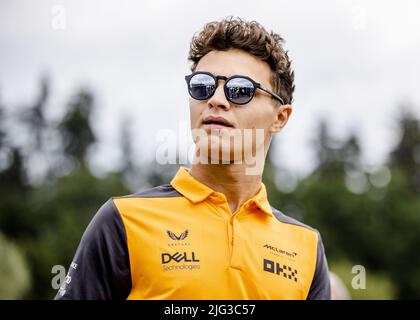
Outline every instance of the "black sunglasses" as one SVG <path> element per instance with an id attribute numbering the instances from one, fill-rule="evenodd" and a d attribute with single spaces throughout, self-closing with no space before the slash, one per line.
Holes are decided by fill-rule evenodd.
<path id="1" fill-rule="evenodd" d="M 238 105 L 243 105 L 249 103 L 254 96 L 256 89 L 260 89 L 266 92 L 279 101 L 284 105 L 284 102 L 282 98 L 261 84 L 256 82 L 250 78 L 245 76 L 235 75 L 230 77 L 220 76 L 215 76 L 208 72 L 195 72 L 190 75 L 184 76 L 187 83 L 188 91 L 191 97 L 197 100 L 205 100 L 210 98 L 214 93 L 218 85 L 218 80 L 225 80 L 224 89 L 225 95 L 228 101 Z"/>

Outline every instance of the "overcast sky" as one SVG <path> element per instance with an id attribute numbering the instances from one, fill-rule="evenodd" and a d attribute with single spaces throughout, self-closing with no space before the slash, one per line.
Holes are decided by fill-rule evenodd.
<path id="1" fill-rule="evenodd" d="M 98 110 L 94 127 L 102 142 L 94 157 L 94 164 L 103 169 L 116 167 L 122 154 L 113 151 L 118 143 L 119 118 L 129 116 L 138 148 L 138 160 L 155 155 L 157 131 L 167 128 L 178 132 L 179 123 L 189 124 L 188 98 L 183 77 L 188 73 L 187 53 L 191 37 L 207 22 L 231 15 L 250 20 L 255 20 L 284 37 L 295 69 L 296 89 L 293 114 L 288 124 L 280 136 L 279 163 L 296 173 L 305 174 L 315 165 L 310 143 L 320 118 L 327 118 L 333 134 L 339 138 L 345 137 L 351 129 L 360 135 L 365 162 L 378 166 L 398 139 L 395 124 L 401 102 L 411 102 L 415 113 L 420 117 L 420 18 L 420 1 L 255 1 L 155 1 L 30 1 L 0 0 L 0 98 L 7 106 L 16 107 L 32 102 L 37 95 L 40 76 L 46 73 L 50 76 L 52 88 L 49 110 L 51 117 L 59 115 L 63 105 L 81 87 L 90 88 L 96 96 Z M 162 85 L 165 89 L 164 94 L 160 92 Z"/>

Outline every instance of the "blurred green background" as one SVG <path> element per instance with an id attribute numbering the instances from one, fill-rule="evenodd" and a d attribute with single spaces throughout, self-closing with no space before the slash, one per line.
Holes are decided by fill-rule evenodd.
<path id="1" fill-rule="evenodd" d="M 134 143 L 127 133 L 125 124 L 121 124 L 120 147 L 125 159 L 118 171 L 96 176 L 86 160 L 89 150 L 98 143 L 92 125 L 95 121 L 93 114 L 97 106 L 94 95 L 87 90 L 81 90 L 70 97 L 63 118 L 52 121 L 45 116 L 45 108 L 50 92 L 48 79 L 41 80 L 38 98 L 19 112 L 14 112 L 13 106 L 5 106 L 0 100 L 0 299 L 52 299 L 56 293 L 51 284 L 54 275 L 51 271 L 54 265 L 62 265 L 68 268 L 84 230 L 96 211 L 109 197 L 128 194 L 153 186 L 169 182 L 179 166 L 160 166 L 153 162 L 137 164 L 132 153 Z M 264 181 L 267 187 L 271 204 L 284 212 L 318 229 L 322 235 L 331 271 L 337 274 L 347 287 L 353 299 L 412 299 L 420 297 L 420 131 L 419 120 L 412 116 L 403 105 L 398 105 L 394 129 L 401 137 L 382 167 L 367 171 L 361 159 L 359 140 L 356 131 L 341 141 L 332 136 L 325 121 L 320 121 L 318 131 L 314 133 L 312 146 L 318 155 L 316 169 L 305 177 L 299 179 L 285 168 L 276 166 L 272 148 L 265 168 Z M 353 265 L 363 265 L 366 269 L 366 290 L 356 290 L 351 287 Z M 31 169 L 41 164 L 45 169 L 43 175 L 32 177 Z M 24 141 L 16 141 L 15 134 L 26 134 Z M 58 148 L 52 148 L 52 137 L 60 141 Z M 272 144 L 274 149 L 279 144 L 280 140 Z"/>

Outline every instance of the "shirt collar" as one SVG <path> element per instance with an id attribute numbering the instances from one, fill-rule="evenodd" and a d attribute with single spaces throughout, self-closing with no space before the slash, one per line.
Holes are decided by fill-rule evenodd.
<path id="1" fill-rule="evenodd" d="M 205 185 L 191 176 L 188 168 L 184 167 L 180 167 L 174 177 L 171 181 L 171 185 L 180 193 L 189 200 L 194 203 L 198 203 L 208 198 L 212 194 L 217 192 Z M 264 212 L 270 216 L 273 216 L 272 210 L 268 200 L 265 186 L 262 182 L 260 189 L 256 195 L 246 202 L 254 203 Z"/>

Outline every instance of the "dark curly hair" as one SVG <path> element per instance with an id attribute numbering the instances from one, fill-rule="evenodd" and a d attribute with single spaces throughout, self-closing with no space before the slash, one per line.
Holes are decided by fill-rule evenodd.
<path id="1" fill-rule="evenodd" d="M 275 92 L 283 99 L 286 104 L 290 104 L 293 100 L 293 93 L 295 88 L 294 81 L 294 72 L 291 68 L 291 62 L 288 55 L 288 52 L 283 49 L 284 40 L 279 34 L 272 32 L 267 32 L 264 27 L 255 21 L 245 21 L 239 18 L 228 17 L 220 21 L 215 21 L 207 23 L 199 33 L 194 35 L 192 39 L 188 58 L 192 63 L 191 70 L 194 71 L 200 59 L 211 51 L 216 50 L 240 49 L 249 53 L 267 63 L 272 71 L 272 76 L 271 83 Z"/>

